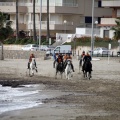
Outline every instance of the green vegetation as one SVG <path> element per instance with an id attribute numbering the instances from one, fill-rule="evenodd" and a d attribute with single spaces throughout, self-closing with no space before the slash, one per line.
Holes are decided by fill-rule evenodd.
<path id="1" fill-rule="evenodd" d="M 113 48 L 118 47 L 118 41 L 116 40 L 112 40 L 108 38 L 102 38 L 96 37 L 94 41 L 94 46 L 97 47 L 106 47 L 107 48 L 109 43 L 111 43 L 112 47 Z M 64 43 L 67 45 L 68 44 L 72 45 L 72 47 L 73 49 L 75 45 L 76 47 L 79 46 L 91 46 L 91 37 L 79 37 L 81 38 L 76 38 L 75 40 L 70 43 Z"/>
<path id="2" fill-rule="evenodd" d="M 116 22 L 116 26 L 115 26 L 110 29 L 116 31 L 114 33 L 114 37 L 112 37 L 116 40 L 119 40 L 120 38 L 120 18 L 116 18 L 118 19 L 114 22 Z"/>
<path id="3" fill-rule="evenodd" d="M 18 44 L 22 45 L 29 44 L 39 44 L 39 41 L 33 41 L 35 40 L 28 38 L 30 37 L 26 38 L 28 37 L 24 38 L 26 37 L 23 38 L 20 38 L 16 40 L 16 38 L 14 37 L 10 37 L 12 38 L 7 39 L 2 43 L 7 44 Z M 49 41 L 46 41 L 46 37 L 42 37 L 41 40 L 41 44 L 44 45 L 48 45 L 49 43 Z M 56 38 L 51 38 L 51 43 L 52 45 L 55 41 L 53 40 Z"/>

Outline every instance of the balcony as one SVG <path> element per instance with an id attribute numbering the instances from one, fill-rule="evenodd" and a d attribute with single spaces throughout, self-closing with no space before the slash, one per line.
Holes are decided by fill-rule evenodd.
<path id="1" fill-rule="evenodd" d="M 120 0 L 113 0 L 109 1 L 111 0 L 107 1 L 109 0 L 106 0 L 102 1 L 102 7 L 120 7 Z"/>
<path id="2" fill-rule="evenodd" d="M 15 13 L 16 11 L 16 3 L 14 2 L 0 2 L 0 10 L 1 12 L 10 13 Z M 27 7 L 25 6 L 18 6 L 19 13 L 20 12 L 26 13 L 27 11 Z"/>
<path id="3" fill-rule="evenodd" d="M 116 24 L 115 20 L 117 19 L 115 18 L 101 18 L 101 24 L 110 25 L 115 25 Z"/>
<path id="4" fill-rule="evenodd" d="M 67 22 L 66 25 L 62 22 L 57 23 L 59 22 L 56 23 L 55 21 L 51 21 L 49 22 L 50 30 L 65 30 L 63 29 L 69 30 L 73 30 L 73 23 L 71 22 Z M 33 21 L 30 22 L 29 20 L 28 23 L 19 23 L 19 29 L 22 30 L 29 30 L 33 29 Z M 47 21 L 42 21 L 41 24 L 41 29 L 43 30 L 47 30 Z M 38 21 L 36 21 L 36 29 L 39 30 L 40 28 L 40 22 Z M 13 29 L 16 29 L 16 21 L 13 21 L 12 26 Z"/>

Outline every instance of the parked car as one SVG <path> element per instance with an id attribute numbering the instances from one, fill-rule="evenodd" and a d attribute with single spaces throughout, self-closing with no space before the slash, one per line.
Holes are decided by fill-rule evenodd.
<path id="1" fill-rule="evenodd" d="M 72 54 L 71 45 L 61 45 L 59 46 L 58 46 L 53 49 L 46 51 L 46 55 L 48 56 L 49 55 L 54 55 L 54 53 L 58 54 L 59 53 L 63 54 L 67 53 Z"/>
<path id="2" fill-rule="evenodd" d="M 102 47 L 97 47 L 99 48 L 95 48 L 93 51 L 93 55 L 106 55 L 110 54 L 110 50 L 106 49 L 108 48 Z M 90 53 L 92 52 L 90 51 L 89 51 Z"/>
<path id="3" fill-rule="evenodd" d="M 25 45 L 23 48 L 22 46 L 22 50 L 31 51 L 35 51 L 39 50 L 39 46 L 35 44 L 29 44 Z"/>
<path id="4" fill-rule="evenodd" d="M 120 51 L 118 51 L 117 54 L 117 56 L 120 56 Z"/>
<path id="5" fill-rule="evenodd" d="M 52 49 L 53 47 L 45 45 L 41 45 L 40 50 L 43 51 L 47 51 Z"/>

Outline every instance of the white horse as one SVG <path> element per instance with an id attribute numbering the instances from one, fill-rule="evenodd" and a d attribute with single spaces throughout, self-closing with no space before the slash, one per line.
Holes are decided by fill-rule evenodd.
<path id="1" fill-rule="evenodd" d="M 66 79 L 69 79 L 67 80 L 71 79 L 72 75 L 71 60 L 70 61 L 68 58 L 67 63 L 65 70 Z"/>
<path id="2" fill-rule="evenodd" d="M 83 59 L 84 58 L 80 57 L 79 62 L 79 74 L 82 69 L 83 65 L 84 61 L 83 63 Z"/>
<path id="3" fill-rule="evenodd" d="M 34 69 L 37 73 L 38 72 L 37 67 L 35 65 L 35 58 L 32 58 L 32 60 L 29 67 L 29 76 L 33 76 L 34 74 Z"/>

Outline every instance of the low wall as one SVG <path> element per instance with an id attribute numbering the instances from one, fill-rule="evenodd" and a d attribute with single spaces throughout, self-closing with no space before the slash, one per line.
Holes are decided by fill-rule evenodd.
<path id="1" fill-rule="evenodd" d="M 33 53 L 34 54 L 36 58 L 42 58 L 42 60 L 45 56 L 45 52 L 43 51 L 30 51 L 16 50 L 4 50 L 3 53 L 4 55 L 4 59 L 29 59 L 30 54 Z M 2 52 L 0 49 L 0 60 L 1 58 Z"/>
<path id="2" fill-rule="evenodd" d="M 22 50 L 22 47 L 25 45 L 3 45 L 5 51 L 6 50 Z"/>
<path id="3" fill-rule="evenodd" d="M 91 50 L 91 47 L 83 46 L 78 46 L 76 49 L 76 55 L 80 55 L 82 52 L 83 51 L 87 52 L 87 51 Z M 117 47 L 110 50 L 112 51 L 114 55 L 117 55 L 118 50 L 119 52 L 119 47 Z M 94 49 L 95 49 L 95 48 L 94 47 Z"/>

